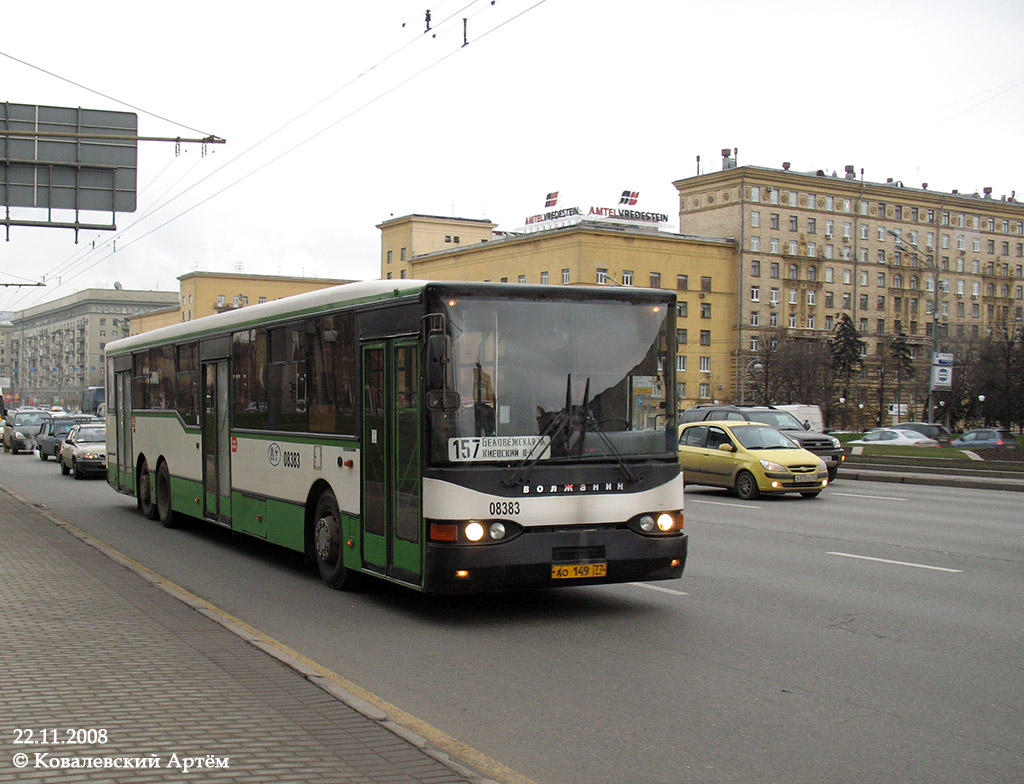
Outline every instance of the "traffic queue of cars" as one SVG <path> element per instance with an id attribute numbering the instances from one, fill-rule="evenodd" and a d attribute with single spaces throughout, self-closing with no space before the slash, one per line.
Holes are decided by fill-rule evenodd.
<path id="1" fill-rule="evenodd" d="M 62 411 L 50 411 L 38 408 L 24 407 L 6 412 L 3 425 L 3 450 L 10 453 L 33 452 L 44 462 L 51 457 L 55 458 L 63 475 L 73 475 L 77 480 L 89 475 L 105 476 L 107 469 L 105 424 L 99 417 L 87 414 L 67 414 Z"/>

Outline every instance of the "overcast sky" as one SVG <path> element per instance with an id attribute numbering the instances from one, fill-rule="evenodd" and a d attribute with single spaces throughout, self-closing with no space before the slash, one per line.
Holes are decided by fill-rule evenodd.
<path id="1" fill-rule="evenodd" d="M 65 230 L 13 227 L 6 242 L 0 226 L 0 282 L 47 282 L 46 288 L 0 288 L 0 310 L 16 310 L 94 286 L 177 290 L 177 276 L 195 270 L 366 279 L 379 273 L 379 221 L 413 212 L 491 220 L 509 231 L 543 208 L 544 193 L 558 189 L 570 206 L 616 206 L 622 189 L 640 191 L 638 208 L 668 214 L 674 229 L 678 208 L 672 181 L 703 171 L 719 171 L 722 147 L 739 148 L 739 164 L 836 172 L 851 164 L 869 180 L 899 179 L 909 186 L 1024 196 L 1024 4 L 1020 0 L 809 2 L 642 0 L 390 0 L 380 3 L 331 2 L 160 4 L 135 0 L 4 4 L 0 41 L 0 101 L 138 112 L 141 136 L 222 136 L 228 143 L 206 147 L 143 142 L 139 146 L 139 210 L 117 216 L 117 233 Z"/>

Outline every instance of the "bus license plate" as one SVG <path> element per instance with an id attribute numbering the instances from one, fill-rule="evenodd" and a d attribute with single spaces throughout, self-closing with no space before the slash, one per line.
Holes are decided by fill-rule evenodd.
<path id="1" fill-rule="evenodd" d="M 607 565 L 604 561 L 597 563 L 573 564 L 551 565 L 551 579 L 578 579 L 600 577 L 607 577 Z"/>

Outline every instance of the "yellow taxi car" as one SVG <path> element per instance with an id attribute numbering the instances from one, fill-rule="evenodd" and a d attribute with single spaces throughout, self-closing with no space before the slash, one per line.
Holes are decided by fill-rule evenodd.
<path id="1" fill-rule="evenodd" d="M 750 500 L 764 494 L 798 493 L 804 497 L 815 498 L 828 483 L 828 470 L 821 458 L 797 445 L 782 433 L 771 426 L 755 422 L 730 420 L 726 421 L 701 421 L 679 426 L 678 458 L 686 485 L 707 485 L 732 489 L 741 499 Z"/>

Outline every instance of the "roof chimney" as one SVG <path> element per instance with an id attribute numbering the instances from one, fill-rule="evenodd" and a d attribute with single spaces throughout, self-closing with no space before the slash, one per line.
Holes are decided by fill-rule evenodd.
<path id="1" fill-rule="evenodd" d="M 846 174 L 845 175 L 846 179 L 851 180 L 856 179 L 855 169 L 854 165 L 846 165 L 845 170 Z"/>
<path id="2" fill-rule="evenodd" d="M 784 171 L 789 171 L 791 164 L 790 162 L 786 161 L 787 162 L 783 162 L 782 167 Z"/>
<path id="3" fill-rule="evenodd" d="M 984 188 L 983 189 L 984 197 L 987 199 L 991 199 L 992 195 L 992 187 L 986 187 Z"/>

